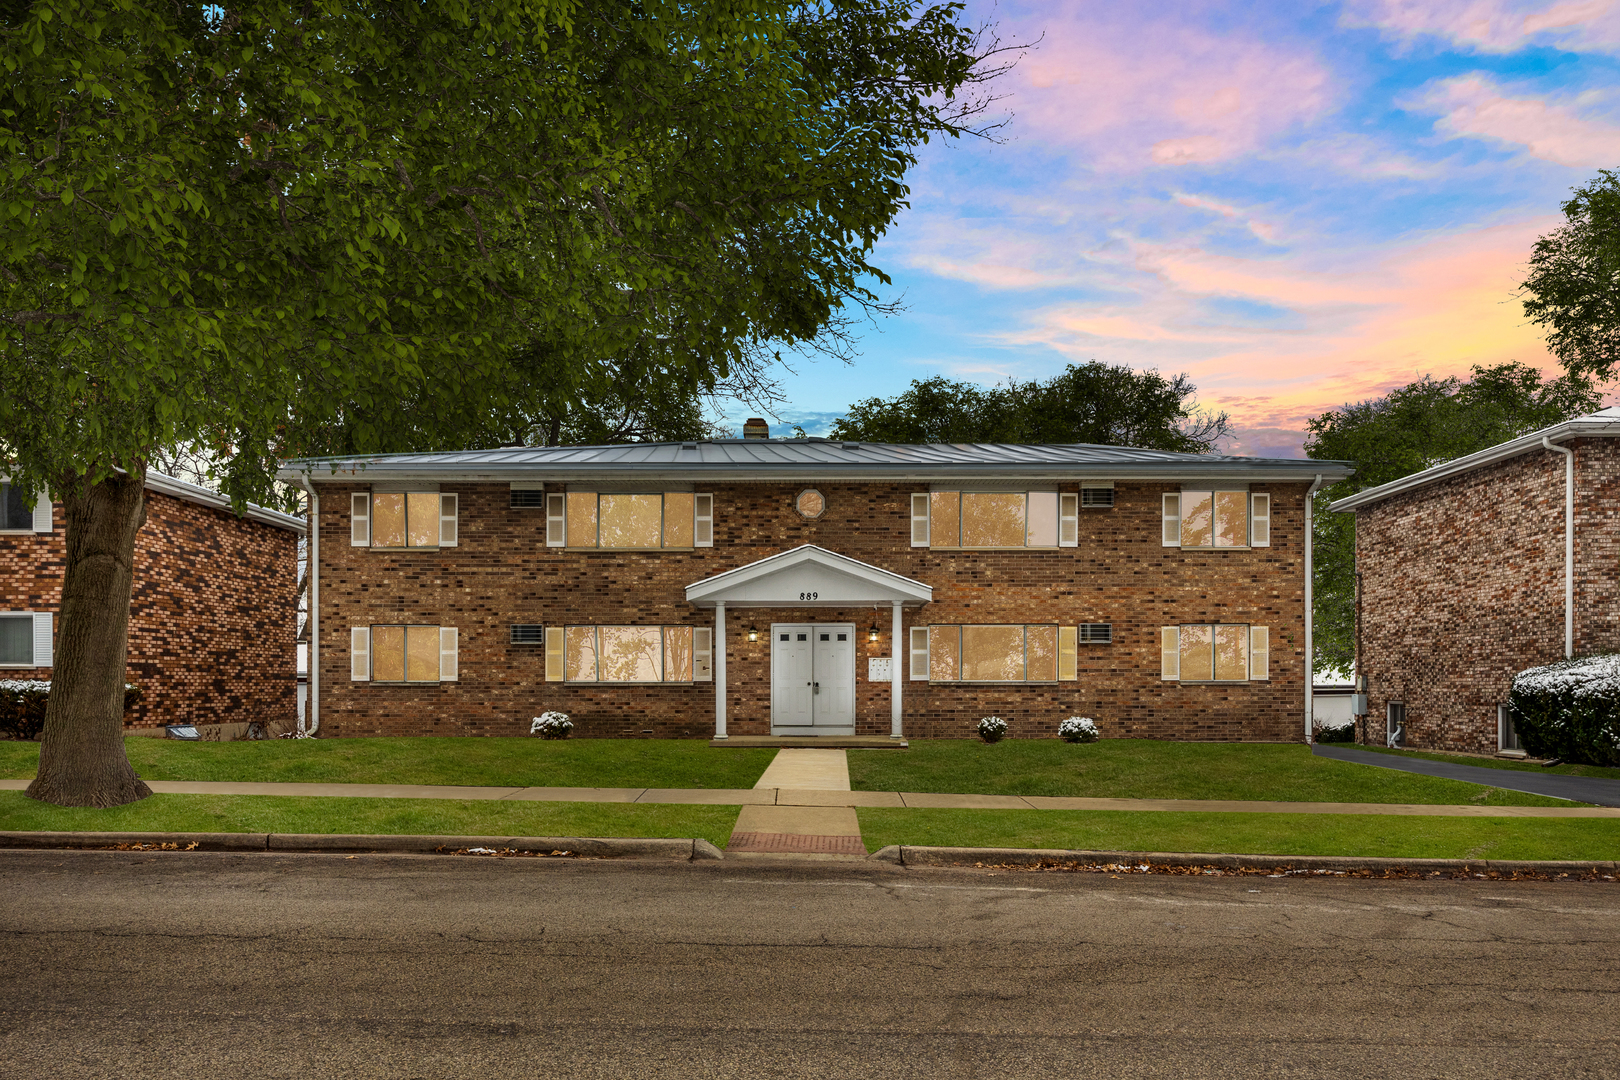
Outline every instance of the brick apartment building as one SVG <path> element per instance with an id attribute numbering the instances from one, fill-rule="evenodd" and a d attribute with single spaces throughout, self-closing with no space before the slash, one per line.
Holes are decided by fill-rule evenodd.
<path id="1" fill-rule="evenodd" d="M 280 477 L 312 491 L 315 625 L 310 717 L 323 735 L 523 733 L 542 710 L 566 711 L 584 736 L 830 735 L 970 736 L 981 716 L 1003 716 L 1015 737 L 1052 737 L 1065 716 L 1091 715 L 1106 736 L 1299 742 L 1308 730 L 1308 490 L 1349 474 L 1345 463 L 1207 456 L 1096 446 L 898 445 L 748 438 L 712 442 L 497 450 L 287 462 Z"/>
<path id="2" fill-rule="evenodd" d="M 145 524 L 137 534 L 129 630 L 128 679 L 143 688 L 143 698 L 125 717 L 127 729 L 146 729 L 174 723 L 201 724 L 280 721 L 290 725 L 295 719 L 296 564 L 298 539 L 306 532 L 303 519 L 255 507 L 237 519 L 226 499 L 212 491 L 159 474 L 147 474 Z M 34 498 L 0 480 L 0 678 L 50 680 L 65 561 L 65 521 L 60 504 Z"/>
<path id="3" fill-rule="evenodd" d="M 1514 674 L 1558 659 L 1620 650 L 1620 409 L 1610 407 L 1334 502 L 1331 510 L 1356 514 L 1356 567 L 1361 576 L 1359 669 L 1368 681 L 1367 717 L 1357 725 L 1360 741 L 1382 745 L 1399 726 L 1406 746 L 1488 753 L 1518 748 L 1504 707 Z"/>

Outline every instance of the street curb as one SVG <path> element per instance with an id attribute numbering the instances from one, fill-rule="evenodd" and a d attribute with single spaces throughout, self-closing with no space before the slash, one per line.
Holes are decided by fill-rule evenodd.
<path id="1" fill-rule="evenodd" d="M 447 836 L 408 835 L 105 832 L 0 832 L 0 848 L 25 849 L 103 849 L 129 844 L 148 845 L 166 850 L 340 853 L 429 853 L 474 848 L 546 853 L 561 851 L 584 857 L 698 861 L 723 859 L 723 853 L 711 842 L 701 839 Z"/>
<path id="2" fill-rule="evenodd" d="M 1474 871 L 1562 873 L 1591 870 L 1615 872 L 1620 864 L 1608 860 L 1578 861 L 1471 860 L 1361 857 L 1098 851 L 1083 850 L 944 847 L 889 845 L 868 856 L 868 860 L 904 866 L 1038 865 L 1044 862 L 1215 867 L 1231 869 L 1290 869 L 1340 871 Z"/>

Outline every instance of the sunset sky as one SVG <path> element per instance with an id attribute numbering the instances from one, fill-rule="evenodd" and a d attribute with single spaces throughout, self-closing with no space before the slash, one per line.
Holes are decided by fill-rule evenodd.
<path id="1" fill-rule="evenodd" d="M 774 435 L 795 421 L 816 435 L 854 399 L 902 392 L 912 379 L 937 374 L 992 383 L 1010 375 L 1041 378 L 1088 359 L 1190 374 L 1205 406 L 1230 411 L 1240 432 L 1231 453 L 1298 456 L 1306 417 L 1423 376 L 1465 374 L 1472 364 L 1520 360 L 1553 369 L 1539 331 L 1525 322 L 1517 292 L 1534 239 L 1559 224 L 1561 201 L 1604 166 L 1620 167 L 1620 0 L 1517 4 L 1501 0 L 1354 0 L 1344 3 L 1148 4 L 968 1 L 971 22 L 993 21 L 1005 41 L 1039 41 L 998 88 L 1014 118 L 1000 145 L 971 140 L 928 147 L 911 177 L 912 203 L 876 251 L 909 310 L 864 333 L 858 365 L 800 364 Z"/>

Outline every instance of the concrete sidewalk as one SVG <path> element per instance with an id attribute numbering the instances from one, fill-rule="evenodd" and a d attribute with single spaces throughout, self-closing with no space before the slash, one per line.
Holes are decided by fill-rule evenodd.
<path id="1" fill-rule="evenodd" d="M 473 787 L 363 784 L 148 781 L 154 793 L 163 794 L 440 799 L 806 807 L 882 807 L 924 809 L 966 809 L 1333 814 L 1416 816 L 1590 818 L 1620 816 L 1620 807 L 1544 807 L 1159 799 L 1079 798 L 778 788 L 726 789 L 580 788 L 554 787 Z M 25 779 L 0 779 L 0 790 L 22 791 L 30 782 Z"/>

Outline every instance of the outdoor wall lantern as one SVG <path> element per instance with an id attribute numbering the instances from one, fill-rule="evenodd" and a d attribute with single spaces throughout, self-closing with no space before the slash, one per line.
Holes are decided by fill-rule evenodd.
<path id="1" fill-rule="evenodd" d="M 749 642 L 757 642 L 759 633 L 756 626 L 751 624 L 747 632 L 747 637 Z"/>
<path id="2" fill-rule="evenodd" d="M 879 641 L 880 632 L 875 622 L 870 627 L 868 631 L 868 641 L 874 643 Z"/>

